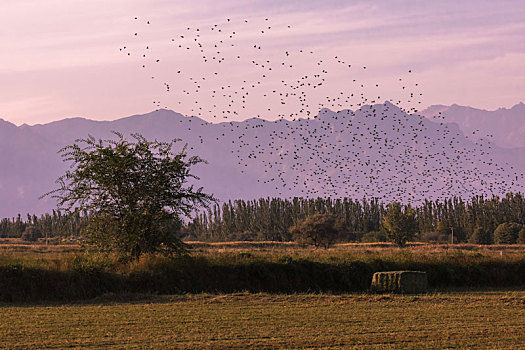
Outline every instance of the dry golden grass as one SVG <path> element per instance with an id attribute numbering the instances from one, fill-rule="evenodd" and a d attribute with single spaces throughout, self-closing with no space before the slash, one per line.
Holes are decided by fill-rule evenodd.
<path id="1" fill-rule="evenodd" d="M 276 249 L 303 248 L 312 249 L 309 247 L 305 247 L 295 242 L 263 241 L 235 241 L 215 242 L 193 241 L 186 241 L 185 243 L 194 248 L 219 248 L 223 249 L 254 248 L 274 248 Z M 18 249 L 35 250 L 79 250 L 81 246 L 74 241 L 65 239 L 61 240 L 57 239 L 50 239 L 50 243 L 46 244 L 44 239 L 40 239 L 36 242 L 30 242 L 24 241 L 19 238 L 0 238 L 0 250 Z M 444 250 L 453 249 L 477 251 L 525 250 L 525 245 L 487 245 L 465 244 L 431 244 L 423 242 L 410 242 L 405 249 L 414 250 Z M 390 242 L 377 242 L 375 243 L 342 243 L 334 244 L 329 250 L 349 249 L 398 248 Z"/>
<path id="2" fill-rule="evenodd" d="M 0 253 L 12 251 L 25 252 L 23 251 L 46 252 L 55 252 L 76 251 L 80 251 L 80 246 L 77 244 L 70 241 L 54 239 L 49 241 L 49 244 L 46 244 L 45 240 L 41 239 L 36 242 L 30 242 L 24 241 L 19 238 L 0 238 Z"/>
<path id="3" fill-rule="evenodd" d="M 420 243 L 415 243 L 403 248 L 399 248 L 389 243 L 351 243 L 337 244 L 328 249 L 315 249 L 309 246 L 302 246 L 292 242 L 275 242 L 271 241 L 255 242 L 234 241 L 230 242 L 195 242 L 186 242 L 190 247 L 190 254 L 194 257 L 203 257 L 209 259 L 249 258 L 256 260 L 279 261 L 284 258 L 305 259 L 313 261 L 337 263 L 350 259 L 368 261 L 375 259 L 405 260 L 448 259 L 459 260 L 457 259 L 487 258 L 496 261 L 504 261 L 522 259 L 525 255 L 525 245 L 475 245 L 471 244 L 439 245 Z M 68 260 L 81 253 L 81 247 L 77 244 L 65 244 L 47 245 L 42 242 L 29 244 L 18 239 L 0 239 L 0 265 L 13 264 L 20 264 L 31 267 L 47 267 L 61 265 L 67 266 L 68 262 L 59 263 L 58 260 Z"/>
<path id="4" fill-rule="evenodd" d="M 315 249 L 309 246 L 302 246 L 292 242 L 272 242 L 217 242 L 213 243 L 197 242 L 186 242 L 192 247 L 191 251 L 193 255 L 212 257 L 235 254 L 249 254 L 255 257 L 273 257 L 288 256 L 296 258 L 312 259 L 318 261 L 334 261 L 348 258 L 349 256 L 370 259 L 375 257 L 380 258 L 393 258 L 397 256 L 414 257 L 426 257 L 430 258 L 438 256 L 470 257 L 474 256 L 505 260 L 510 259 L 521 258 L 525 256 L 525 245 L 490 245 L 458 244 L 453 245 L 439 244 L 413 243 L 404 248 L 400 248 L 388 243 L 352 243 L 336 244 L 328 249 Z"/>

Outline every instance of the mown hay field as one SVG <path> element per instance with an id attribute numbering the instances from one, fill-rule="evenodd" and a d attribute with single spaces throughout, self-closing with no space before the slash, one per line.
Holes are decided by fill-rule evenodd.
<path id="1" fill-rule="evenodd" d="M 91 301 L 74 304 L 19 305 L 15 306 L 4 304 L 0 306 L 0 348 L 23 349 L 72 348 L 164 348 L 221 349 L 269 348 L 424 349 L 466 348 L 487 349 L 525 349 L 525 291 L 485 291 L 480 292 L 447 292 L 413 296 L 394 295 L 346 294 L 342 295 L 308 294 L 283 295 L 242 293 L 221 295 L 198 294 L 194 295 L 133 297 L 126 299 L 121 296 L 107 295 Z"/>

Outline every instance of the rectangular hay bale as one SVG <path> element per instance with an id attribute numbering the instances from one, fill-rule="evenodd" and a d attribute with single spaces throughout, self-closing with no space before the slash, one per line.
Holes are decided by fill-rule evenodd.
<path id="1" fill-rule="evenodd" d="M 371 291 L 375 292 L 405 293 L 411 294 L 418 293 L 426 293 L 428 286 L 428 282 L 426 272 L 418 271 L 389 271 L 385 272 L 376 272 L 373 276 L 371 286 Z"/>

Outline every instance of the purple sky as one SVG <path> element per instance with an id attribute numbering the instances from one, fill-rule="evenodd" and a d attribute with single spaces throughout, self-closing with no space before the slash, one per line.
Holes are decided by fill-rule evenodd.
<path id="1" fill-rule="evenodd" d="M 187 114 L 197 114 L 209 120 L 227 110 L 231 112 L 230 119 L 244 119 L 258 115 L 271 119 L 298 112 L 301 104 L 297 101 L 281 105 L 279 97 L 271 95 L 272 90 L 283 91 L 281 83 L 297 80 L 306 75 L 313 76 L 320 66 L 328 72 L 322 89 L 308 91 L 309 110 L 313 113 L 322 105 L 333 109 L 356 108 L 358 103 L 393 99 L 406 108 L 422 109 L 433 104 L 459 104 L 488 109 L 511 106 L 525 99 L 525 2 L 521 1 L 256 1 L 227 0 L 223 1 L 113 0 L 2 0 L 0 7 L 0 117 L 16 124 L 35 124 L 76 116 L 106 120 L 154 110 L 157 104 Z M 224 38 L 223 46 L 218 48 L 226 60 L 219 65 L 209 58 L 206 64 L 191 40 L 197 34 L 202 45 L 210 48 Z M 259 81 L 263 83 L 251 89 L 249 97 L 242 105 L 239 94 L 231 107 L 227 98 L 213 95 L 213 88 L 230 86 L 230 94 Z M 261 80 L 261 66 L 252 65 L 254 60 L 261 64 L 269 59 L 274 70 Z M 328 103 L 327 98 L 352 94 L 354 98 Z M 351 64 L 353 68 L 343 70 L 336 60 Z M 293 69 L 280 68 L 277 63 L 285 60 Z M 225 34 L 235 32 L 227 47 Z M 215 24 L 223 30 L 221 34 L 210 30 Z M 251 50 L 254 43 L 262 46 L 262 51 Z M 189 44 L 194 45 L 191 50 L 183 50 Z"/>

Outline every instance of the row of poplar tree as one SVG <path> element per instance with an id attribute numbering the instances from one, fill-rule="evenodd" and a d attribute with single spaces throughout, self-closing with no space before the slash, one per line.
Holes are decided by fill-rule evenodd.
<path id="1" fill-rule="evenodd" d="M 388 206 L 377 199 L 355 200 L 348 198 L 334 200 L 321 198 L 311 199 L 296 198 L 292 199 L 267 198 L 251 201 L 238 200 L 217 205 L 202 213 L 187 225 L 186 229 L 191 238 L 205 241 L 258 240 L 287 241 L 292 240 L 290 228 L 315 213 L 324 213 L 334 215 L 341 223 L 343 228 L 342 241 L 379 241 L 387 239 L 382 231 L 382 221 Z M 504 242 L 500 239 L 495 239 L 494 232 L 502 223 L 515 223 L 517 228 L 525 224 L 525 200 L 521 194 L 508 193 L 504 198 L 494 197 L 488 199 L 478 195 L 467 202 L 458 197 L 442 200 L 426 201 L 415 208 L 418 225 L 418 239 L 429 241 L 451 241 L 453 236 L 454 242 L 468 242 L 480 244 L 505 243 L 516 243 L 518 234 Z"/>
<path id="2" fill-rule="evenodd" d="M 386 205 L 375 198 L 371 199 L 354 200 L 349 198 L 338 199 L 322 198 L 313 199 L 295 198 L 291 199 L 265 198 L 251 201 L 237 200 L 214 205 L 198 214 L 183 226 L 181 236 L 188 240 L 219 241 L 242 240 L 289 241 L 293 239 L 290 228 L 315 213 L 324 213 L 333 215 L 340 221 L 344 231 L 340 241 L 380 241 L 385 238 L 382 232 L 382 220 L 386 212 Z M 519 239 L 517 234 L 503 242 L 494 233 L 501 224 L 513 225 L 517 228 L 525 224 L 525 200 L 520 193 L 509 193 L 504 198 L 494 197 L 488 199 L 478 195 L 468 202 L 456 197 L 444 200 L 426 201 L 415 208 L 418 225 L 418 239 L 430 241 L 450 240 L 453 234 L 454 242 L 468 242 L 480 244 L 505 243 L 515 243 Z M 87 224 L 87 215 L 78 213 L 65 215 L 58 211 L 38 216 L 28 214 L 25 219 L 20 215 L 15 218 L 5 218 L 0 221 L 0 237 L 20 237 L 30 240 L 40 237 L 76 238 L 82 234 L 82 228 Z"/>
<path id="3" fill-rule="evenodd" d="M 82 228 L 87 224 L 87 215 L 82 215 L 78 212 L 72 213 L 65 215 L 58 210 L 54 210 L 51 214 L 47 213 L 39 217 L 35 215 L 28 214 L 24 219 L 20 214 L 15 218 L 5 218 L 0 220 L 0 237 L 9 238 L 17 238 L 21 237 L 29 241 L 35 240 L 42 237 L 50 237 L 71 238 L 80 237 Z"/>

